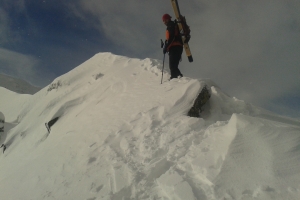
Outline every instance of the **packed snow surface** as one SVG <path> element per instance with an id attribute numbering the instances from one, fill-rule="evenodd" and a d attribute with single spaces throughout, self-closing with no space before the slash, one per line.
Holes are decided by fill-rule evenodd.
<path id="1" fill-rule="evenodd" d="M 57 78 L 48 86 L 33 95 L 23 95 L 12 92 L 4 88 L 0 88 L 0 110 L 5 116 L 5 131 L 1 136 L 1 143 L 6 144 L 7 148 L 4 154 L 0 153 L 0 200 L 39 200 L 44 199 L 71 200 L 108 200 L 135 199 L 139 200 L 154 199 L 168 200 L 259 199 L 273 200 L 278 199 L 300 199 L 300 121 L 275 115 L 238 99 L 230 97 L 224 93 L 212 81 L 205 79 L 192 79 L 185 77 L 168 81 L 169 75 L 165 72 L 163 84 L 160 84 L 161 72 L 161 62 L 150 59 L 132 59 L 107 53 L 100 53 L 68 73 Z M 206 84 L 211 92 L 211 98 L 205 106 L 200 118 L 193 118 L 186 115 L 198 93 Z M 44 123 L 56 117 L 60 117 L 48 133 Z"/>

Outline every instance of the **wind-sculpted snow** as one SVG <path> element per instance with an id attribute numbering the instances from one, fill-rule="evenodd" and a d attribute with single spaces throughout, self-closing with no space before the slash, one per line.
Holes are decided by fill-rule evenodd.
<path id="1" fill-rule="evenodd" d="M 150 59 L 141 60 L 118 56 L 108 53 L 97 54 L 97 55 L 63 76 L 56 78 L 51 84 L 32 96 L 26 96 L 14 94 L 0 88 L 0 111 L 4 113 L 11 125 L 5 140 L 7 147 L 5 154 L 0 155 L 0 199 L 82 199 L 88 200 L 123 199 L 171 199 L 297 199 L 300 195 L 300 121 L 276 116 L 250 104 L 224 94 L 212 81 L 204 79 L 195 80 L 185 77 L 168 81 L 169 75 L 165 72 L 163 84 L 160 84 L 161 72 L 161 61 Z M 205 84 L 211 92 L 211 98 L 205 106 L 200 118 L 191 118 L 186 115 L 198 93 Z M 59 116 L 58 121 L 52 126 L 50 135 L 43 124 Z"/>

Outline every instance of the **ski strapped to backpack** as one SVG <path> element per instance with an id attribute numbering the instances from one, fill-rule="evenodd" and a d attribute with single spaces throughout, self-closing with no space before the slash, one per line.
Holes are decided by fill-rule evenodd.
<path id="1" fill-rule="evenodd" d="M 179 7 L 178 2 L 177 0 L 171 0 L 171 3 L 176 17 L 177 25 L 178 25 L 182 40 L 184 49 L 185 49 L 186 54 L 188 58 L 189 62 L 193 62 L 193 58 L 189 47 L 188 42 L 190 39 L 191 38 L 190 33 L 190 29 L 186 22 L 186 18 L 181 15 Z"/>
<path id="2" fill-rule="evenodd" d="M 179 16 L 180 20 L 177 20 L 176 18 L 175 23 L 178 25 L 180 23 L 182 27 L 182 30 L 180 32 L 180 36 L 183 37 L 183 43 L 188 43 L 191 37 L 190 34 L 191 31 L 189 26 L 187 25 L 186 20 L 184 16 L 181 15 Z"/>

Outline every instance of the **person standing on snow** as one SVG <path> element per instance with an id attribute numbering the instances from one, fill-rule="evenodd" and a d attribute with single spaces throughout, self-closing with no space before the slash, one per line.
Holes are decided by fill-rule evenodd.
<path id="1" fill-rule="evenodd" d="M 163 52 L 164 54 L 169 53 L 169 66 L 171 74 L 170 80 L 174 78 L 179 78 L 183 76 L 178 67 L 181 57 L 183 50 L 183 45 L 178 26 L 175 22 L 171 20 L 172 17 L 168 14 L 164 14 L 162 18 L 163 22 L 167 27 L 166 32 L 166 42 L 164 46 Z"/>

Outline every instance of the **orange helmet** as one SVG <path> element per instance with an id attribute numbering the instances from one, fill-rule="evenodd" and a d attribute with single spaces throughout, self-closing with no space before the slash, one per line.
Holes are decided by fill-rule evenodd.
<path id="1" fill-rule="evenodd" d="M 170 20 L 172 17 L 168 14 L 164 14 L 162 17 L 163 22 L 164 21 L 168 19 Z"/>

